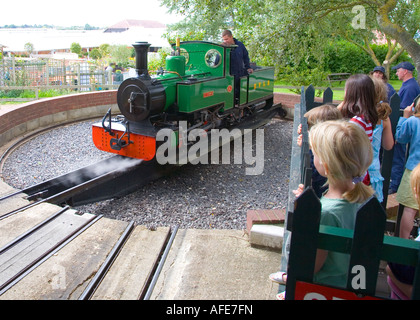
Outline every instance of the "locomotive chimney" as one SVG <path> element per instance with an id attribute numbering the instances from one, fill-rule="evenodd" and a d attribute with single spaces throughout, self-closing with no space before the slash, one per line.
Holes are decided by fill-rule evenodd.
<path id="1" fill-rule="evenodd" d="M 136 70 L 139 76 L 144 76 L 142 77 L 148 78 L 149 77 L 148 70 L 148 52 L 149 46 L 152 44 L 145 42 L 137 42 L 132 46 L 135 48 L 136 54 Z"/>

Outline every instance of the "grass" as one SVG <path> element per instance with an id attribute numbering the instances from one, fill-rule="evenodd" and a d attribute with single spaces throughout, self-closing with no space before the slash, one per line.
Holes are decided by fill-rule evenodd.
<path id="1" fill-rule="evenodd" d="M 344 81 L 340 83 L 338 82 L 334 82 L 331 88 L 333 91 L 333 96 L 334 100 L 342 101 L 344 97 L 344 87 L 345 83 Z M 73 93 L 72 91 L 64 90 L 57 90 L 51 89 L 53 90 L 39 91 L 39 98 L 50 97 L 58 96 L 66 94 Z M 402 82 L 398 80 L 390 80 L 389 83 L 393 86 L 395 90 L 399 90 L 401 86 Z M 278 88 L 274 88 L 274 92 L 284 93 L 288 93 L 297 94 L 290 89 Z M 0 105 L 9 104 L 19 104 L 27 101 L 0 101 Z M 282 80 L 275 80 L 275 86 L 289 86 L 291 85 Z M 23 98 L 35 98 L 35 93 L 32 91 L 25 93 Z M 30 99 L 26 100 L 30 102 Z"/>
<path id="2" fill-rule="evenodd" d="M 333 99 L 335 100 L 342 101 L 344 97 L 344 91 L 345 81 L 344 81 L 340 83 L 335 81 L 331 87 L 333 91 Z M 402 81 L 398 80 L 390 80 L 389 82 L 394 88 L 397 92 L 399 90 L 402 84 Z M 295 94 L 297 93 L 290 89 L 280 88 L 276 88 L 275 87 L 274 92 L 285 93 L 290 93 Z M 281 80 L 276 80 L 274 85 L 277 86 L 291 86 L 285 82 Z"/>
<path id="3" fill-rule="evenodd" d="M 14 89 L 12 90 L 4 91 L 0 91 L 0 105 L 11 104 L 19 104 L 35 100 L 36 96 L 35 89 L 29 90 L 18 90 Z M 74 91 L 67 89 L 61 89 L 60 88 L 56 89 L 38 90 L 38 99 L 44 98 L 55 97 L 74 93 Z M 14 101 L 7 99 L 18 99 Z"/>
<path id="4" fill-rule="evenodd" d="M 0 100 L 0 105 L 16 104 L 20 104 L 28 101 L 4 101 Z"/>

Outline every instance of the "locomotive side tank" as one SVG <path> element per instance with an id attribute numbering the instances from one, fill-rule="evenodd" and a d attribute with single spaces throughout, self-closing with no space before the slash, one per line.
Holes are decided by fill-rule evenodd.
<path id="1" fill-rule="evenodd" d="M 252 74 L 241 78 L 240 97 L 234 97 L 234 77 L 230 73 L 230 52 L 237 46 L 229 46 L 203 41 L 190 41 L 178 43 L 173 46 L 173 54 L 166 59 L 166 70 L 158 70 L 155 76 L 150 76 L 148 71 L 147 54 L 150 43 L 138 42 L 133 45 L 136 51 L 136 77 L 128 78 L 121 83 L 117 93 L 117 101 L 121 116 L 113 119 L 109 110 L 101 123 L 93 124 L 92 135 L 95 146 L 101 150 L 129 157 L 150 160 L 154 158 L 156 151 L 156 134 L 160 129 L 167 128 L 178 131 L 180 121 L 187 121 L 189 128 L 201 128 L 205 130 L 216 128 L 225 128 L 238 123 L 260 109 L 269 109 L 273 106 L 274 67 L 256 68 Z"/>

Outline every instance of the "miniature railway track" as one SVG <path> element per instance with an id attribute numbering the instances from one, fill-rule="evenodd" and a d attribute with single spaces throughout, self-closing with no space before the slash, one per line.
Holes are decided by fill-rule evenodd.
<path id="1" fill-rule="evenodd" d="M 4 246 L 0 251 L 0 295 L 7 291 L 8 289 L 56 252 L 63 246 L 87 228 L 102 216 L 93 216 L 88 219 L 80 219 L 73 215 L 66 214 L 68 207 L 66 207 L 49 218 Z"/>
<path id="2" fill-rule="evenodd" d="M 0 296 L 6 292 L 29 274 L 44 262 L 59 252 L 62 248 L 100 220 L 103 216 L 98 216 L 87 214 L 78 214 L 67 206 L 60 209 L 45 219 L 0 248 Z M 122 233 L 118 240 L 105 258 L 102 264 L 90 281 L 82 293 L 78 298 L 80 300 L 87 300 L 91 298 L 107 274 L 111 266 L 115 262 L 123 247 L 130 237 L 135 227 L 131 221 Z M 162 246 L 155 255 L 157 258 L 151 266 L 150 270 L 147 270 L 148 277 L 144 280 L 144 284 L 138 288 L 138 299 L 149 299 L 152 292 L 174 238 L 177 231 L 177 226 L 174 230 L 168 229 Z"/>
<path id="3" fill-rule="evenodd" d="M 31 203 L 6 213 L 0 212 L 0 220 L 8 216 L 16 213 L 42 202 L 47 202 L 60 205 L 65 204 L 72 206 L 85 204 L 125 195 L 135 190 L 150 181 L 158 178 L 166 174 L 173 169 L 173 166 L 160 166 L 154 161 L 146 162 L 136 159 L 125 158 L 120 156 L 114 156 L 91 165 L 74 171 L 13 193 L 0 198 L 0 204 L 7 199 L 24 194 L 26 199 L 30 201 Z"/>
<path id="4" fill-rule="evenodd" d="M 25 194 L 27 200 L 32 202 L 26 206 L 6 213 L 2 213 L 0 208 L 0 220 L 8 216 L 23 210 L 40 202 L 47 202 L 60 205 L 66 204 L 73 206 L 86 204 L 126 195 L 136 190 L 140 187 L 151 181 L 164 176 L 175 170 L 180 166 L 174 165 L 161 165 L 154 159 L 150 161 L 143 161 L 136 159 L 128 158 L 117 155 L 88 166 L 13 193 L 0 198 L 0 203 L 7 198 L 18 196 L 20 194 Z M 279 104 L 268 110 L 259 112 L 245 121 L 232 128 L 245 129 L 255 129 L 264 125 L 277 113 L 281 113 L 283 110 Z M 0 160 L 3 163 L 6 156 L 14 147 L 8 149 Z M 222 141 L 215 146 L 211 146 L 209 152 L 210 155 L 211 149 L 222 147 Z M 15 145 L 19 145 L 23 142 L 19 142 Z"/>
<path id="5" fill-rule="evenodd" d="M 19 300 L 22 294 L 32 297 L 52 299 L 77 299 L 82 300 L 93 299 L 124 298 L 121 294 L 129 285 L 136 287 L 130 292 L 131 298 L 148 300 L 152 298 L 153 291 L 179 228 L 162 227 L 155 231 L 126 222 L 113 220 L 87 213 L 80 213 L 69 207 L 125 195 L 137 189 L 150 181 L 166 175 L 180 166 L 174 165 L 159 165 L 155 160 L 144 162 L 119 156 L 115 156 L 94 164 L 4 196 L 0 197 L 0 298 L 10 299 L 14 292 L 20 292 Z M 56 281 L 57 275 L 51 277 L 49 264 L 61 268 L 61 259 L 70 264 L 63 272 L 66 282 L 64 288 L 51 288 Z M 240 128 L 256 128 L 267 123 L 272 116 L 268 111 L 257 119 L 251 119 L 248 125 L 242 123 Z M 4 231 L 17 225 L 16 220 L 34 219 L 35 216 L 39 220 L 6 235 Z M 138 261 L 142 261 L 141 265 L 132 266 L 126 263 L 134 254 Z M 52 208 L 56 211 L 47 215 L 45 207 Z M 86 247 L 88 252 L 78 253 L 79 247 Z M 40 270 L 49 275 L 33 276 Z M 112 292 L 116 282 L 122 287 Z M 40 290 L 32 296 L 28 292 Z M 47 289 L 41 289 L 40 281 Z M 69 272 L 75 268 L 76 272 Z"/>
<path id="6" fill-rule="evenodd" d="M 134 228 L 134 224 L 131 222 L 126 228 L 124 232 L 115 245 L 103 264 L 80 296 L 77 300 L 87 300 L 91 299 L 109 270 L 111 266 L 117 258 L 122 248 L 127 241 Z M 138 297 L 139 300 L 149 300 L 161 271 L 178 229 L 178 226 L 173 229 L 168 230 L 167 236 L 159 252 L 158 257 L 152 267 L 148 276 L 139 292 Z"/>
<path id="7" fill-rule="evenodd" d="M 81 122 L 95 119 L 99 119 L 96 117 L 89 117 L 78 120 L 66 122 L 65 124 L 58 124 L 50 126 L 45 128 L 39 129 L 33 132 L 27 134 L 23 137 L 19 139 L 15 142 L 10 145 L 3 153 L 0 157 L 0 176 L 2 175 L 3 167 L 6 160 L 8 156 L 20 146 L 24 144 L 28 141 L 34 138 L 47 132 L 63 126 L 66 125 L 70 125 Z"/>
<path id="8" fill-rule="evenodd" d="M 45 203 L 65 206 L 50 216 L 4 245 L 0 249 L 0 296 L 29 274 L 74 239 L 101 219 L 103 215 L 80 214 L 73 210 L 69 210 L 70 206 L 85 204 L 128 194 L 150 181 L 158 178 L 173 170 L 175 166 L 160 166 L 154 161 L 146 162 L 136 159 L 125 158 L 120 156 L 114 156 L 94 164 L 1 197 L 0 202 L 0 222 L 20 213 L 26 214 L 32 210 L 43 210 L 38 208 Z M 104 278 L 134 229 L 134 224 L 130 223 L 106 258 L 104 262 L 79 298 L 83 300 L 90 299 Z M 172 231 L 169 228 L 164 245 L 156 254 L 158 258 L 153 265 L 152 270 L 148 271 L 149 277 L 139 290 L 138 298 L 142 299 L 150 289 L 162 256 L 169 250 Z"/>

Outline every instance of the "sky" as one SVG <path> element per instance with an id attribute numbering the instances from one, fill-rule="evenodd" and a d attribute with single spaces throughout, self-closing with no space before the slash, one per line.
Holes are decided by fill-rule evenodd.
<path id="1" fill-rule="evenodd" d="M 45 24 L 65 27 L 76 26 L 83 26 L 86 24 L 97 27 L 105 27 L 110 26 L 120 21 L 128 19 L 143 20 L 153 20 L 168 24 L 181 20 L 183 18 L 173 14 L 169 16 L 166 7 L 160 7 L 160 0 L 111 1 L 85 0 L 58 1 L 52 0 L 22 0 L 17 2 L 8 0 L 9 1 L 2 1 L 1 8 L 2 14 L 0 18 L 0 26 L 13 24 L 16 25 L 32 25 L 36 24 L 41 25 Z"/>

